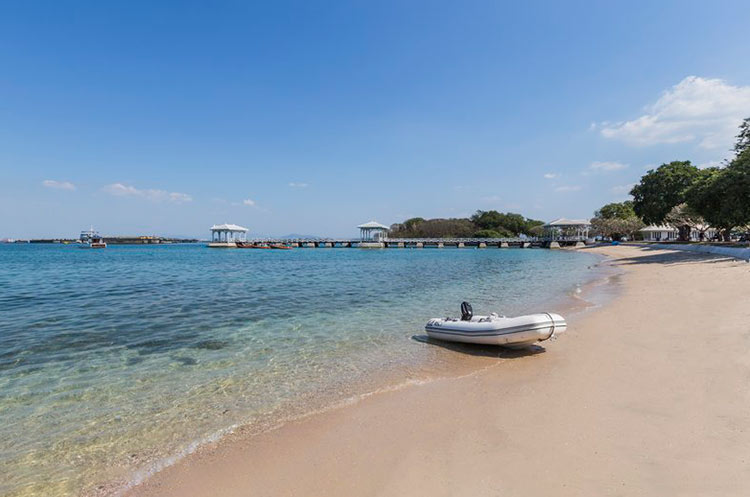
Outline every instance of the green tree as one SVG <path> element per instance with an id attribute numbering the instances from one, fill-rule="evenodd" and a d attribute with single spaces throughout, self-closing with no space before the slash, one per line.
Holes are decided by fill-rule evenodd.
<path id="1" fill-rule="evenodd" d="M 736 137 L 737 141 L 733 149 L 736 155 L 738 156 L 743 152 L 750 149 L 750 118 L 745 118 L 739 127 L 740 131 Z"/>
<path id="2" fill-rule="evenodd" d="M 596 234 L 616 240 L 619 240 L 626 236 L 633 239 L 638 231 L 644 227 L 644 223 L 636 216 L 631 216 L 626 218 L 616 218 L 618 217 L 608 218 L 596 217 L 591 220 L 592 227 L 592 231 Z"/>
<path id="3" fill-rule="evenodd" d="M 609 203 L 602 207 L 594 213 L 595 218 L 612 219 L 625 219 L 636 216 L 633 206 L 633 201 L 625 201 L 618 203 Z"/>
<path id="4" fill-rule="evenodd" d="M 739 154 L 726 168 L 711 168 L 702 170 L 696 182 L 687 192 L 686 196 L 690 207 L 699 214 L 711 225 L 720 230 L 725 240 L 729 240 L 731 230 L 737 226 L 743 226 L 750 223 L 750 148 Z"/>
<path id="5" fill-rule="evenodd" d="M 679 235 L 679 239 L 683 241 L 689 241 L 692 230 L 695 229 L 699 231 L 700 238 L 702 241 L 708 226 L 705 220 L 696 210 L 692 208 L 686 203 L 682 203 L 672 208 L 665 218 L 666 223 L 678 229 Z"/>
<path id="6" fill-rule="evenodd" d="M 474 237 L 479 238 L 502 238 L 511 237 L 513 234 L 505 230 L 501 231 L 493 229 L 483 229 L 474 233 Z"/>
<path id="7" fill-rule="evenodd" d="M 487 211 L 478 210 L 470 219 L 476 225 L 479 230 L 492 230 L 500 232 L 507 232 L 511 235 L 528 234 L 537 226 L 545 224 L 541 221 L 525 218 L 522 214 L 512 213 L 501 213 L 495 210 Z"/>
<path id="8" fill-rule="evenodd" d="M 640 183 L 634 186 L 630 193 L 633 197 L 633 211 L 647 224 L 660 224 L 673 207 L 685 202 L 687 189 L 691 187 L 697 178 L 700 170 L 688 161 L 675 161 L 668 164 L 663 164 L 655 170 L 649 170 L 641 179 Z"/>
<path id="9" fill-rule="evenodd" d="M 611 203 L 607 204 L 596 211 L 594 217 L 591 221 L 593 230 L 596 234 L 618 240 L 626 236 L 632 239 L 637 231 L 641 229 L 644 225 L 642 221 L 634 212 L 632 201 L 626 201 L 619 203 Z"/>

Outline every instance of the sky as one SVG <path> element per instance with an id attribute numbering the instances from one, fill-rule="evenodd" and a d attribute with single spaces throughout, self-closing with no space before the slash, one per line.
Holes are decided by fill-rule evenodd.
<path id="1" fill-rule="evenodd" d="M 743 2 L 639 1 L 578 2 L 308 1 L 131 2 L 2 1 L 0 20 L 0 238 L 72 237 L 92 225 L 106 235 L 149 234 L 208 238 L 210 225 L 228 222 L 249 227 L 251 236 L 298 234 L 345 237 L 357 234 L 356 225 L 373 219 L 387 225 L 413 217 L 465 217 L 479 209 L 517 212 L 534 219 L 587 218 L 604 203 L 627 200 L 630 187 L 649 169 L 673 160 L 688 160 L 705 167 L 728 158 L 741 119 L 750 116 L 750 66 L 747 62 L 747 10 Z"/>

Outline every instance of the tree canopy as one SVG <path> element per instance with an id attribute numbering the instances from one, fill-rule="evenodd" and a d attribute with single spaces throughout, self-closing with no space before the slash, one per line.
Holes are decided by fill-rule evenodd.
<path id="1" fill-rule="evenodd" d="M 625 219 L 636 216 L 633 206 L 633 201 L 625 201 L 618 203 L 610 203 L 605 205 L 595 212 L 594 216 L 598 218 L 609 219 Z"/>
<path id="2" fill-rule="evenodd" d="M 493 230 L 499 232 L 505 231 L 510 233 L 515 236 L 522 234 L 530 234 L 534 227 L 543 225 L 545 222 L 526 218 L 520 214 L 512 213 L 501 213 L 494 210 L 486 211 L 478 210 L 472 215 L 471 220 L 480 230 Z"/>
<path id="3" fill-rule="evenodd" d="M 736 136 L 737 140 L 733 150 L 737 156 L 750 148 L 750 118 L 746 118 L 739 127 L 740 131 L 738 135 Z"/>
<path id="4" fill-rule="evenodd" d="M 698 176 L 700 170 L 688 161 L 675 161 L 660 166 L 655 170 L 649 170 L 641 179 L 640 183 L 634 186 L 630 193 L 634 199 L 632 205 L 635 214 L 641 217 L 647 224 L 660 224 L 664 222 L 666 216 L 674 207 L 686 201 L 686 192 L 693 184 Z"/>
<path id="5" fill-rule="evenodd" d="M 497 211 L 484 211 L 478 210 L 471 218 L 437 219 L 412 218 L 400 223 L 391 226 L 390 235 L 397 238 L 435 238 L 444 237 L 467 238 L 473 237 L 480 238 L 493 238 L 514 237 L 521 234 L 532 235 L 539 235 L 540 228 L 544 222 L 527 218 L 520 214 L 512 213 L 501 213 Z"/>
<path id="6" fill-rule="evenodd" d="M 634 234 L 644 226 L 643 222 L 635 213 L 633 209 L 633 203 L 629 201 L 618 203 L 613 203 L 607 204 L 595 212 L 595 216 L 591 221 L 593 230 L 596 234 L 618 240 L 625 236 L 633 238 Z"/>

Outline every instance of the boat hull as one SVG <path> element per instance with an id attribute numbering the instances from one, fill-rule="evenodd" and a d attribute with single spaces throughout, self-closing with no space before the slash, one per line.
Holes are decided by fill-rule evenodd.
<path id="1" fill-rule="evenodd" d="M 465 321 L 446 319 L 431 319 L 425 327 L 428 336 L 432 338 L 447 341 L 488 345 L 495 345 L 513 348 L 520 348 L 527 347 L 535 343 L 549 339 L 553 336 L 566 330 L 567 324 L 564 318 L 558 314 L 546 313 L 542 313 L 513 318 L 499 317 L 476 316 L 470 321 Z"/>

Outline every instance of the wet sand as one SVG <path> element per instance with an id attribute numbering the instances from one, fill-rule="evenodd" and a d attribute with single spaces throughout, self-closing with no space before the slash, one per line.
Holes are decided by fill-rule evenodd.
<path id="1" fill-rule="evenodd" d="M 245 436 L 241 430 L 212 446 L 207 446 L 127 492 L 126 496 L 324 496 L 581 495 L 748 495 L 750 491 L 750 263 L 700 254 L 620 246 L 591 249 L 611 256 L 610 264 L 623 269 L 619 295 L 613 302 L 575 318 L 564 336 L 527 353 L 490 357 L 478 349 L 475 355 L 457 351 L 458 359 L 478 368 L 476 372 L 370 395 L 353 404 L 307 417 L 259 435 Z"/>

